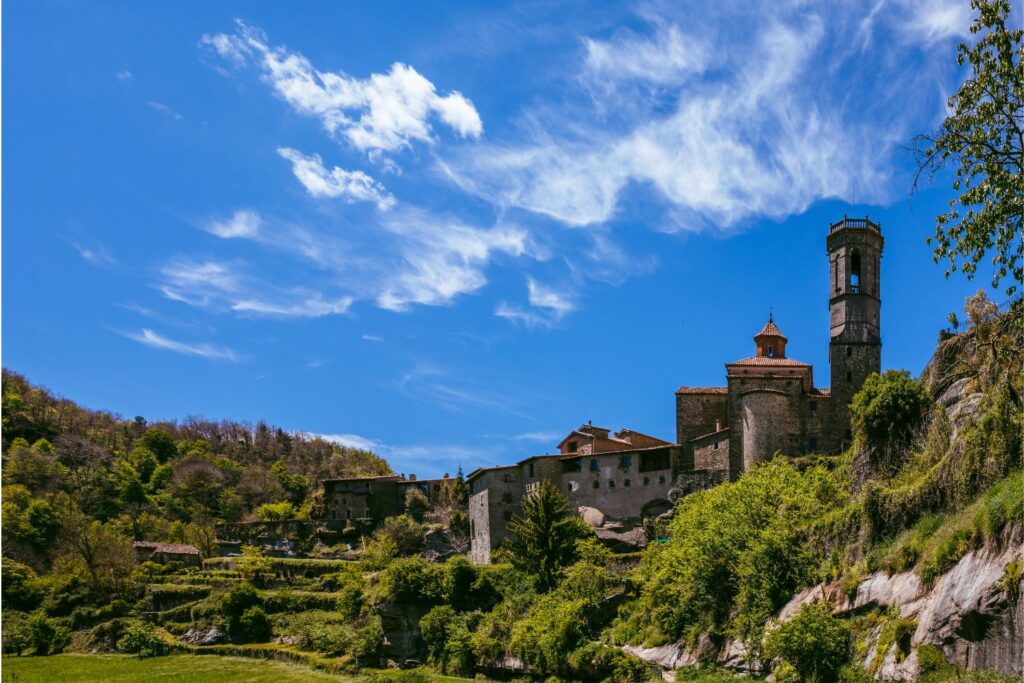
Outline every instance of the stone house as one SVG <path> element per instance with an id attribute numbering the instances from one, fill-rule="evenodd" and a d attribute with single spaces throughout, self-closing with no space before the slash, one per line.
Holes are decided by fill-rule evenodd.
<path id="1" fill-rule="evenodd" d="M 404 514 L 406 493 L 411 488 L 418 488 L 431 503 L 436 502 L 441 488 L 449 485 L 454 481 L 446 474 L 442 479 L 418 480 L 415 475 L 395 475 L 327 480 L 323 482 L 324 500 L 324 521 L 327 525 L 342 528 L 349 522 L 364 522 L 375 526 L 388 517 Z"/>
<path id="2" fill-rule="evenodd" d="M 161 543 L 148 541 L 138 541 L 133 543 L 133 548 L 136 554 L 136 558 L 138 562 L 151 561 L 163 564 L 174 561 L 189 565 L 197 566 L 201 564 L 201 558 L 199 550 L 194 545 Z"/>

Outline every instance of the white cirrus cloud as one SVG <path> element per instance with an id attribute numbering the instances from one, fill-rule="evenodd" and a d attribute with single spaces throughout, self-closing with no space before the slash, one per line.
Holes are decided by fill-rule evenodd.
<path id="1" fill-rule="evenodd" d="M 318 118 L 329 133 L 342 135 L 356 148 L 363 151 L 396 151 L 417 141 L 430 144 L 434 142 L 430 120 L 436 117 L 461 137 L 479 138 L 483 129 L 480 116 L 470 101 L 457 91 L 442 96 L 438 94 L 434 84 L 409 65 L 394 63 L 389 72 L 361 79 L 340 71 L 333 72 L 317 70 L 305 56 L 282 47 L 271 47 L 262 31 L 239 21 L 236 33 L 204 35 L 201 42 L 238 67 L 253 62 L 261 69 L 263 77 L 278 96 L 302 114 Z"/>
<path id="2" fill-rule="evenodd" d="M 969 2 L 965 0 L 903 0 L 902 4 L 908 14 L 902 27 L 906 39 L 913 42 L 919 42 L 930 45 L 952 38 L 965 38 L 970 35 L 969 29 L 975 14 Z"/>
<path id="3" fill-rule="evenodd" d="M 238 355 L 231 347 L 217 346 L 207 343 L 193 343 L 178 341 L 160 334 L 148 328 L 145 328 L 138 332 L 126 332 L 122 333 L 125 337 L 147 346 L 157 349 L 171 351 L 179 354 L 204 358 L 214 360 L 224 360 L 234 362 L 240 360 Z"/>
<path id="4" fill-rule="evenodd" d="M 367 201 L 375 203 L 380 210 L 386 211 L 396 203 L 394 197 L 378 182 L 360 170 L 349 171 L 336 166 L 329 170 L 325 167 L 319 154 L 307 155 L 285 146 L 277 149 L 279 155 L 292 163 L 293 173 L 312 197 L 340 198 L 350 203 L 358 201 Z"/>
<path id="5" fill-rule="evenodd" d="M 578 227 L 604 224 L 616 218 L 624 192 L 648 192 L 672 213 L 673 224 L 656 225 L 662 230 L 728 229 L 753 216 L 780 218 L 803 211 L 815 200 L 847 197 L 855 191 L 864 202 L 884 198 L 888 170 L 864 149 L 885 150 L 897 133 L 891 129 L 882 134 L 866 124 L 844 119 L 846 103 L 821 95 L 819 67 L 826 31 L 821 18 L 807 13 L 783 21 L 765 15 L 740 50 L 735 44 L 714 55 L 715 78 L 679 80 L 679 75 L 711 67 L 703 43 L 684 40 L 680 31 L 663 22 L 646 41 L 632 34 L 612 41 L 588 43 L 588 53 L 579 68 L 583 75 L 616 69 L 604 85 L 618 95 L 591 106 L 581 101 L 539 107 L 528 116 L 520 138 L 461 151 L 440 166 L 462 188 L 505 208 L 517 207 Z M 648 95 L 636 94 L 637 81 L 664 82 L 678 80 L 670 98 L 662 89 Z M 658 72 L 658 53 L 676 67 Z"/>
<path id="6" fill-rule="evenodd" d="M 527 253 L 529 248 L 527 231 L 514 226 L 500 224 L 490 228 L 479 228 L 467 225 L 452 217 L 438 216 L 419 210 L 405 209 L 397 214 L 389 215 L 383 227 L 397 237 L 402 259 L 395 271 L 386 275 L 375 301 L 382 308 L 394 311 L 406 311 L 411 304 L 446 305 L 459 295 L 474 292 L 486 284 L 485 266 L 498 254 L 517 256 Z"/>
<path id="7" fill-rule="evenodd" d="M 606 41 L 585 38 L 584 43 L 586 49 L 585 70 L 592 79 L 637 80 L 666 85 L 677 83 L 688 76 L 702 72 L 707 66 L 709 59 L 709 49 L 695 37 L 685 36 L 677 25 L 662 25 L 651 39 L 626 30 Z"/>
<path id="8" fill-rule="evenodd" d="M 261 216 L 257 212 L 250 210 L 239 210 L 234 212 L 230 218 L 222 220 L 210 220 L 203 227 L 212 234 L 225 239 L 236 238 L 253 238 L 257 236 L 262 222 Z"/>
<path id="9" fill-rule="evenodd" d="M 572 294 L 541 283 L 532 278 L 527 278 L 528 301 L 532 309 L 527 309 L 505 302 L 499 303 L 494 312 L 497 316 L 533 327 L 541 326 L 550 327 L 558 323 L 569 313 L 575 309 L 575 303 Z"/>

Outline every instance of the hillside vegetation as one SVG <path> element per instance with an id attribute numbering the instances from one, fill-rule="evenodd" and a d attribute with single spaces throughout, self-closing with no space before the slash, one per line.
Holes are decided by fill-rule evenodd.
<path id="1" fill-rule="evenodd" d="M 355 673 L 390 663 L 425 667 L 431 674 L 548 677 L 576 680 L 645 680 L 658 674 L 621 647 L 684 643 L 696 658 L 714 662 L 729 642 L 742 644 L 741 665 L 757 676 L 774 671 L 777 680 L 862 681 L 876 664 L 863 653 L 866 632 L 880 633 L 878 647 L 906 637 L 910 624 L 880 609 L 838 619 L 825 604 L 809 605 L 783 625 L 773 617 L 803 587 L 838 581 L 850 593 L 873 571 L 915 571 L 926 584 L 934 581 L 973 548 L 1004 544 L 1023 519 L 1021 304 L 1002 313 L 982 296 L 969 299 L 963 333 L 945 333 L 921 381 L 897 371 L 871 377 L 853 403 L 856 443 L 840 456 L 775 457 L 732 482 L 679 500 L 666 539 L 632 556 L 614 556 L 580 525 L 557 489 L 542 486 L 512 525 L 517 535 L 504 552 L 505 564 L 474 567 L 459 553 L 442 563 L 426 550 L 424 522 L 437 510 L 389 519 L 366 541 L 357 559 L 268 558 L 251 546 L 242 557 L 209 557 L 197 568 L 134 562 L 127 544 L 132 537 L 203 538 L 211 522 L 259 517 L 261 506 L 288 503 L 298 515 L 317 515 L 315 483 L 326 476 L 389 471 L 377 456 L 266 428 L 193 421 L 155 426 L 83 410 L 6 372 L 4 376 L 4 645 L 6 652 L 119 651 L 148 656 L 175 652 L 285 659 L 327 671 Z M 958 674 L 939 650 L 921 648 L 922 680 L 939 681 Z M 728 672 L 682 672 L 677 680 L 727 680 Z M 1018 593 L 1022 567 L 1007 569 L 1007 593 Z M 450 501 L 446 519 L 454 527 L 465 492 Z M 975 680 L 1003 680 L 993 675 L 971 674 Z"/>

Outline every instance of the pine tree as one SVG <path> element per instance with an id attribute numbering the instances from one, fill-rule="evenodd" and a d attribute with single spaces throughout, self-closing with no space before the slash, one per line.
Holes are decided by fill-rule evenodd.
<path id="1" fill-rule="evenodd" d="M 511 537 L 507 543 L 513 566 L 537 577 L 538 588 L 545 591 L 554 587 L 563 568 L 573 563 L 577 555 L 576 545 L 578 541 L 591 535 L 589 527 L 580 519 L 573 515 L 569 502 L 557 488 L 547 481 L 543 481 L 536 490 L 527 494 L 522 501 L 522 515 L 513 517 L 509 524 Z"/>

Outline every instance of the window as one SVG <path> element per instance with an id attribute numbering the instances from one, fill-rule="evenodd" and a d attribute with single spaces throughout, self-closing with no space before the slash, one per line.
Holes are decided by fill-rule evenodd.
<path id="1" fill-rule="evenodd" d="M 572 441 L 571 443 L 570 441 L 567 448 L 568 452 L 573 453 L 577 452 L 578 448 L 578 445 L 576 441 Z"/>
<path id="2" fill-rule="evenodd" d="M 502 504 L 508 505 L 513 503 L 513 497 L 510 492 L 506 492 L 502 494 L 501 500 Z"/>
<path id="3" fill-rule="evenodd" d="M 648 477 L 644 477 L 643 480 L 643 485 L 646 486 L 650 484 L 650 478 Z"/>
<path id="4" fill-rule="evenodd" d="M 861 259 L 859 251 L 855 250 L 851 255 L 850 266 L 851 270 L 850 275 L 850 287 L 852 292 L 856 293 L 860 291 L 861 267 Z"/>
<path id="5" fill-rule="evenodd" d="M 852 372 L 848 370 L 846 373 L 846 380 L 847 382 L 851 382 L 852 380 Z"/>
<path id="6" fill-rule="evenodd" d="M 847 357 L 851 357 L 852 355 L 852 347 L 847 347 L 846 350 L 846 355 Z"/>
<path id="7" fill-rule="evenodd" d="M 567 459 L 562 461 L 562 473 L 577 472 L 581 472 L 581 462 L 579 458 L 573 458 L 571 459 Z"/>
<path id="8" fill-rule="evenodd" d="M 659 475 L 658 479 L 658 483 L 660 484 L 664 484 L 666 480 L 664 475 Z"/>
<path id="9" fill-rule="evenodd" d="M 817 406 L 816 401 L 810 401 L 809 404 L 809 408 L 811 412 L 816 412 L 817 408 Z"/>
<path id="10" fill-rule="evenodd" d="M 599 471 L 599 463 L 598 459 L 591 459 L 590 462 L 590 470 L 591 472 L 595 472 Z"/>
<path id="11" fill-rule="evenodd" d="M 717 450 L 719 447 L 719 442 L 715 441 L 713 445 L 713 448 Z"/>
<path id="12" fill-rule="evenodd" d="M 642 472 L 661 470 L 666 470 L 670 468 L 669 453 L 667 450 L 651 452 L 641 454 L 639 469 Z"/>
<path id="13" fill-rule="evenodd" d="M 772 346 L 768 346 L 767 351 L 767 356 L 770 358 L 774 357 L 774 347 Z"/>
<path id="14" fill-rule="evenodd" d="M 535 473 L 535 467 L 533 462 L 530 462 L 528 466 L 528 476 L 533 477 Z"/>
<path id="15" fill-rule="evenodd" d="M 608 488 L 612 489 L 615 488 L 615 481 L 613 480 L 609 480 L 608 484 Z"/>
<path id="16" fill-rule="evenodd" d="M 817 450 L 817 441 L 816 437 L 810 437 L 809 440 L 809 450 L 813 451 Z"/>
<path id="17" fill-rule="evenodd" d="M 623 486 L 626 487 L 630 487 L 631 485 L 631 480 L 628 478 L 626 478 L 623 483 Z"/>
<path id="18" fill-rule="evenodd" d="M 631 454 L 625 454 L 620 457 L 620 469 L 627 470 L 631 467 L 631 461 L 632 457 Z"/>
<path id="19" fill-rule="evenodd" d="M 512 514 L 511 510 L 504 510 L 503 513 L 503 517 L 504 521 L 509 522 L 512 518 Z"/>
<path id="20" fill-rule="evenodd" d="M 600 484 L 599 480 L 594 480 L 592 485 L 594 489 L 599 489 L 600 485 Z"/>

